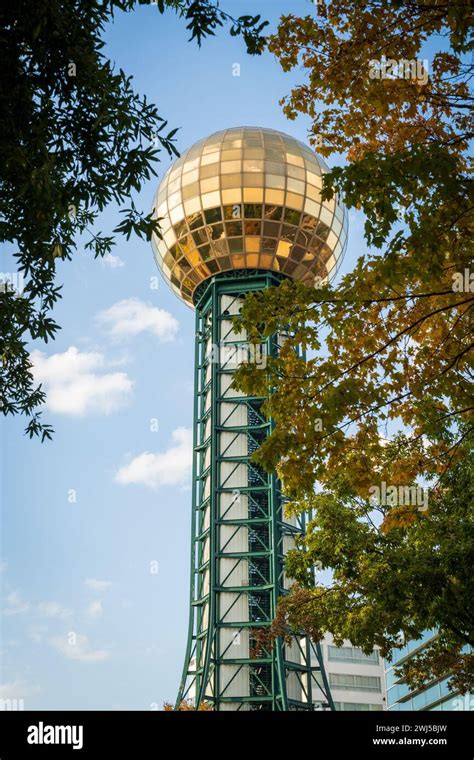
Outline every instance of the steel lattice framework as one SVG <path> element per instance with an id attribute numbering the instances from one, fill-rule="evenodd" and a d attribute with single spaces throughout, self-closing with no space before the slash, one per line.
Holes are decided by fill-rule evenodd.
<path id="1" fill-rule="evenodd" d="M 237 314 L 247 293 L 278 284 L 282 277 L 274 273 L 248 269 L 219 275 L 203 283 L 196 295 L 196 349 L 191 574 L 191 605 L 188 640 L 183 675 L 176 704 L 187 698 L 197 707 L 203 701 L 210 702 L 215 710 L 314 710 L 314 694 L 322 695 L 328 707 L 334 709 L 320 649 L 305 636 L 295 636 L 290 646 L 278 638 L 273 647 L 256 646 L 257 632 L 269 627 L 274 616 L 278 599 L 290 587 L 284 572 L 284 555 L 294 544 L 294 537 L 304 531 L 304 523 L 296 518 L 286 518 L 283 513 L 284 498 L 276 476 L 266 473 L 249 459 L 270 431 L 272 423 L 260 411 L 264 399 L 246 396 L 232 387 L 233 375 L 243 356 L 250 356 L 251 349 L 244 333 L 234 333 L 232 317 Z M 276 336 L 267 339 L 260 350 L 251 354 L 254 360 L 264 365 L 267 356 L 275 356 L 279 348 Z"/>

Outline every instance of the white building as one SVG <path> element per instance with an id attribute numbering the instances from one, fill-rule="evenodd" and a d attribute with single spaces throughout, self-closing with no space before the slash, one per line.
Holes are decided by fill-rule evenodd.
<path id="1" fill-rule="evenodd" d="M 360 648 L 353 646 L 347 639 L 342 647 L 336 647 L 330 634 L 326 634 L 321 644 L 325 668 L 336 710 L 353 711 L 379 711 L 386 710 L 384 662 L 376 649 L 368 656 L 364 654 Z"/>

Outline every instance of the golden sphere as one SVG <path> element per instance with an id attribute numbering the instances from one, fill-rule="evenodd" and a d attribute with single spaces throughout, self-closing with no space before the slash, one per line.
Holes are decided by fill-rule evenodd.
<path id="1" fill-rule="evenodd" d="M 202 282 L 220 272 L 247 269 L 271 270 L 313 286 L 326 281 L 334 274 L 345 250 L 348 223 L 346 210 L 336 195 L 329 201 L 321 201 L 322 174 L 329 170 L 322 158 L 301 142 L 279 131 L 254 127 L 238 127 L 217 132 L 199 141 L 170 165 L 159 186 L 153 204 L 154 217 L 160 218 L 162 239 L 153 235 L 153 248 L 159 268 L 174 292 L 189 305 L 193 306 L 193 293 Z"/>

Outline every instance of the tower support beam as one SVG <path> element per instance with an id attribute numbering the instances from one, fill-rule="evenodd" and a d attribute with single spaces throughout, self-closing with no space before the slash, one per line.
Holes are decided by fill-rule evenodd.
<path id="1" fill-rule="evenodd" d="M 303 519 L 285 517 L 281 485 L 275 475 L 267 473 L 251 460 L 252 454 L 270 432 L 272 423 L 262 413 L 263 399 L 244 395 L 232 387 L 233 375 L 242 361 L 256 356 L 263 370 L 266 358 L 278 355 L 277 336 L 268 337 L 257 354 L 249 345 L 246 334 L 234 332 L 232 318 L 238 314 L 246 293 L 278 284 L 282 277 L 270 271 L 248 270 L 219 274 L 203 283 L 196 296 L 196 352 L 192 502 L 191 597 L 189 630 L 183 675 L 177 699 L 177 706 L 186 698 L 197 706 L 208 701 L 217 710 L 313 710 L 312 692 L 323 690 L 328 706 L 333 706 L 320 651 L 306 636 L 294 636 L 291 645 L 278 638 L 272 646 L 258 645 L 259 632 L 268 630 L 275 615 L 279 597 L 287 592 L 289 585 L 284 572 L 284 556 L 305 528 Z"/>

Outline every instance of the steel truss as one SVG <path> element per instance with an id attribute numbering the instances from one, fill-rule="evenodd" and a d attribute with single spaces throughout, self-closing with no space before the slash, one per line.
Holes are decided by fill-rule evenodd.
<path id="1" fill-rule="evenodd" d="M 184 669 L 176 705 L 187 698 L 197 707 L 202 701 L 210 702 L 215 710 L 311 710 L 315 708 L 313 695 L 323 693 L 328 708 L 334 709 L 320 649 L 304 636 L 295 636 L 290 646 L 278 638 L 272 647 L 256 646 L 258 631 L 268 629 L 275 614 L 278 598 L 286 593 L 289 585 L 284 572 L 284 556 L 305 527 L 303 520 L 286 518 L 283 513 L 284 500 L 278 480 L 251 461 L 250 457 L 270 431 L 272 422 L 265 418 L 261 410 L 264 399 L 246 396 L 232 388 L 233 375 L 243 355 L 251 355 L 246 335 L 233 332 L 232 317 L 239 312 L 246 293 L 278 284 L 281 278 L 270 272 L 244 270 L 225 275 L 219 275 L 203 284 L 196 302 L 196 341 L 190 620 Z M 263 365 L 266 357 L 277 355 L 278 343 L 275 335 L 265 341 L 257 358 Z"/>

